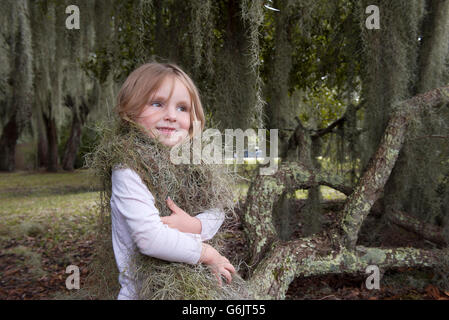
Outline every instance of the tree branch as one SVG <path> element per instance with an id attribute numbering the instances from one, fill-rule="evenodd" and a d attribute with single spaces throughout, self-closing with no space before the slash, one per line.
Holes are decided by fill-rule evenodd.
<path id="1" fill-rule="evenodd" d="M 334 128 L 344 123 L 347 119 L 348 113 L 351 112 L 355 112 L 359 110 L 361 106 L 361 104 L 354 106 L 352 104 L 347 107 L 347 108 L 343 116 L 340 118 L 336 120 L 327 127 L 322 129 L 317 130 L 314 134 L 311 135 L 312 140 L 314 140 L 321 137 L 326 134 L 332 132 Z"/>
<path id="2" fill-rule="evenodd" d="M 432 242 L 443 245 L 448 243 L 444 237 L 442 229 L 436 226 L 422 222 L 414 217 L 403 212 L 395 210 L 396 211 L 390 211 L 386 216 L 389 221 L 407 230 L 415 233 Z"/>
<path id="3" fill-rule="evenodd" d="M 409 120 L 417 115 L 421 108 L 438 106 L 445 102 L 449 101 L 449 86 L 445 86 L 416 96 L 399 104 L 390 118 L 378 149 L 369 162 L 367 168 L 354 191 L 349 198 L 345 206 L 341 225 L 344 244 L 347 248 L 354 248 L 358 237 L 358 233 L 364 220 L 370 211 L 371 207 L 379 197 L 383 188 L 391 173 L 403 144 L 407 126 Z"/>
<path id="4" fill-rule="evenodd" d="M 330 176 L 325 173 L 321 173 L 317 175 L 317 184 L 327 186 L 336 190 L 348 196 L 353 192 L 353 187 L 348 185 L 344 184 L 344 179 L 340 177 L 336 176 Z"/>

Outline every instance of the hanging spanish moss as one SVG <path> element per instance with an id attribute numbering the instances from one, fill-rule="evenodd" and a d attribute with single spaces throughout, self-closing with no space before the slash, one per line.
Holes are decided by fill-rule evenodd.
<path id="1" fill-rule="evenodd" d="M 17 21 L 16 32 L 14 41 L 15 49 L 14 75 L 12 75 L 14 89 L 12 99 L 13 104 L 12 107 L 18 111 L 16 120 L 20 131 L 29 121 L 31 113 L 33 76 L 34 74 L 32 68 L 33 60 L 32 47 L 31 26 L 29 18 L 30 11 L 28 1 L 24 0 L 14 2 L 15 12 L 16 10 L 15 18 Z"/>
<path id="2" fill-rule="evenodd" d="M 408 137 L 389 182 L 386 186 L 386 192 L 385 199 L 388 210 L 399 210 L 417 217 L 422 221 L 431 223 L 447 229 L 447 213 L 444 209 L 448 191 L 444 177 L 449 171 L 449 149 L 447 141 L 444 136 L 448 137 L 449 129 L 447 123 L 449 119 L 449 113 L 446 108 L 441 108 L 438 113 L 431 111 L 423 112 L 410 124 Z M 421 93 L 445 84 L 443 77 L 443 71 L 445 67 L 445 60 L 449 52 L 449 3 L 445 1 L 429 1 L 423 23 L 423 30 L 420 36 L 419 58 L 416 72 L 419 76 L 415 86 L 416 93 Z"/>
<path id="3" fill-rule="evenodd" d="M 424 13 L 425 0 L 400 0 L 396 1 L 382 0 L 377 3 L 380 10 L 381 17 L 379 30 L 370 30 L 365 27 L 365 8 L 372 3 L 368 1 L 360 1 L 359 13 L 364 16 L 360 19 L 360 25 L 363 43 L 364 61 L 362 97 L 365 110 L 364 116 L 366 133 L 365 142 L 366 147 L 363 153 L 362 166 L 365 166 L 379 142 L 394 104 L 411 96 L 411 89 L 415 80 L 417 65 L 418 43 L 418 32 Z"/>
<path id="4" fill-rule="evenodd" d="M 207 74 L 213 75 L 213 52 L 214 34 L 209 30 L 212 30 L 214 26 L 214 14 L 215 14 L 212 2 L 210 0 L 204 1 L 197 1 L 199 0 L 190 2 L 192 6 L 190 15 L 191 14 L 192 18 L 190 26 L 190 34 L 192 38 L 193 56 L 194 61 L 193 68 L 197 74 L 200 72 L 199 68 L 205 69 Z"/>
<path id="5" fill-rule="evenodd" d="M 255 112 L 257 93 L 257 76 L 253 71 L 254 69 L 251 65 L 250 36 L 249 36 L 242 18 L 242 10 L 240 2 L 235 0 L 231 0 L 218 3 L 218 9 L 221 14 L 217 17 L 216 22 L 215 68 L 212 92 L 213 94 L 206 103 L 207 109 L 214 114 L 215 121 L 218 125 L 220 129 L 231 128 L 240 128 L 245 129 L 258 125 L 253 122 Z"/>
<path id="6" fill-rule="evenodd" d="M 8 99 L 11 94 L 11 87 L 8 83 L 7 79 L 11 71 L 11 67 L 12 67 L 10 55 L 11 55 L 11 49 L 9 45 L 8 37 L 4 37 L 0 37 L 0 107 L 0 119 L 1 127 L 3 127 L 5 119 L 9 118 L 8 117 L 8 112 L 11 111 L 11 108 L 7 108 Z M 15 20 L 13 19 L 12 8 L 12 1 L 4 1 L 1 3 L 0 18 L 0 25 L 4 33 L 10 35 L 13 33 Z"/>
<path id="7" fill-rule="evenodd" d="M 4 83 L 4 91 L 2 94 L 3 115 L 7 117 L 6 123 L 2 129 L 0 136 L 0 170 L 14 171 L 15 167 L 15 149 L 16 143 L 22 132 L 29 122 L 33 97 L 33 62 L 30 11 L 28 0 L 21 0 L 4 3 L 5 14 L 10 15 L 4 20 L 11 25 L 5 29 L 10 29 L 9 39 L 5 39 L 6 50 L 4 58 L 9 67 L 1 69 L 9 83 Z"/>
<path id="8" fill-rule="evenodd" d="M 242 18 L 249 28 L 249 52 L 250 58 L 249 63 L 255 78 L 255 104 L 252 108 L 254 109 L 253 119 L 251 121 L 253 125 L 259 128 L 264 128 L 263 119 L 263 113 L 265 102 L 262 95 L 263 83 L 260 73 L 261 62 L 260 55 L 261 57 L 260 39 L 260 29 L 264 21 L 263 1 L 260 0 L 256 1 L 251 1 L 245 0 L 242 4 Z"/>
<path id="9" fill-rule="evenodd" d="M 419 78 L 417 88 L 417 93 L 422 93 L 437 87 L 445 83 L 443 76 L 445 69 L 445 64 L 448 56 L 449 44 L 449 3 L 443 0 L 427 1 L 427 14 L 423 22 L 423 30 L 420 39 L 421 44 L 420 48 L 419 65 Z"/>
<path id="10" fill-rule="evenodd" d="M 269 81 L 267 81 L 266 91 L 268 104 L 267 105 L 267 125 L 271 128 L 276 128 L 281 129 L 280 134 L 280 148 L 282 149 L 284 144 L 288 138 L 289 133 L 284 130 L 295 126 L 294 115 L 294 111 L 295 106 L 289 103 L 289 78 L 292 67 L 292 63 L 293 47 L 289 38 L 292 33 L 294 28 L 291 16 L 294 7 L 292 1 L 285 2 L 280 1 L 273 4 L 281 11 L 270 13 L 273 17 L 273 48 L 270 55 L 267 56 L 267 65 L 269 76 Z"/>
<path id="11" fill-rule="evenodd" d="M 219 7 L 215 1 L 209 1 L 195 0 L 190 2 L 191 6 L 189 12 L 191 16 L 189 27 L 189 44 L 191 47 L 187 57 L 185 57 L 186 65 L 182 66 L 187 70 L 197 85 L 200 91 L 206 117 L 206 126 L 211 127 L 216 127 L 211 110 L 214 106 L 215 102 L 214 96 L 216 92 L 215 79 L 215 66 L 216 62 L 215 52 L 219 46 L 221 39 L 217 38 L 217 33 L 210 31 L 215 29 L 218 17 L 220 14 Z"/>

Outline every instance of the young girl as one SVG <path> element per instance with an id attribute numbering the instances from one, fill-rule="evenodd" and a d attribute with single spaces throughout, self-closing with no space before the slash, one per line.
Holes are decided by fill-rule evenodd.
<path id="1" fill-rule="evenodd" d="M 120 274 L 119 279 L 121 287 L 118 299 L 138 299 L 137 284 L 132 274 L 131 257 L 136 251 L 149 256 L 167 261 L 191 264 L 205 264 L 211 268 L 221 286 L 221 275 L 230 283 L 235 270 L 228 260 L 211 246 L 202 242 L 212 238 L 225 218 L 222 209 L 211 209 L 194 216 L 188 214 L 169 197 L 165 201 L 172 214 L 164 217 L 159 216 L 162 206 L 157 207 L 157 203 L 166 199 L 156 199 L 144 181 L 146 176 L 153 172 L 138 172 L 134 169 L 117 163 L 112 169 L 111 177 L 112 191 L 110 197 L 113 251 Z M 119 92 L 117 110 L 121 122 L 125 125 L 136 125 L 149 137 L 158 141 L 165 146 L 172 147 L 197 134 L 194 122 L 199 122 L 201 130 L 204 126 L 204 116 L 198 92 L 191 79 L 177 65 L 169 64 L 149 63 L 138 68 L 129 75 Z"/>

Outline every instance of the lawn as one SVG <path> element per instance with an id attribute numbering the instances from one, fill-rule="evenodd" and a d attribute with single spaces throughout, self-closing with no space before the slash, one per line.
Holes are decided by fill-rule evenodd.
<path id="1" fill-rule="evenodd" d="M 85 267 L 90 260 L 95 222 L 95 213 L 98 207 L 99 192 L 95 190 L 95 185 L 86 170 L 79 170 L 72 173 L 32 173 L 26 172 L 0 173 L 0 249 L 0 299 L 30 299 L 49 298 L 48 295 L 65 288 L 65 266 L 72 264 L 80 266 L 82 272 L 86 272 Z"/>

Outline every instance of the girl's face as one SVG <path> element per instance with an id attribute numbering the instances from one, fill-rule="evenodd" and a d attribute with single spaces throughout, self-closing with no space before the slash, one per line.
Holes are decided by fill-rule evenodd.
<path id="1" fill-rule="evenodd" d="M 192 106 L 190 104 L 191 99 L 189 92 L 183 83 L 175 77 L 166 77 L 159 88 L 152 96 L 137 119 L 136 122 L 143 126 L 148 131 L 150 136 L 157 139 L 166 146 L 174 146 L 188 135 L 191 123 L 190 114 Z"/>

